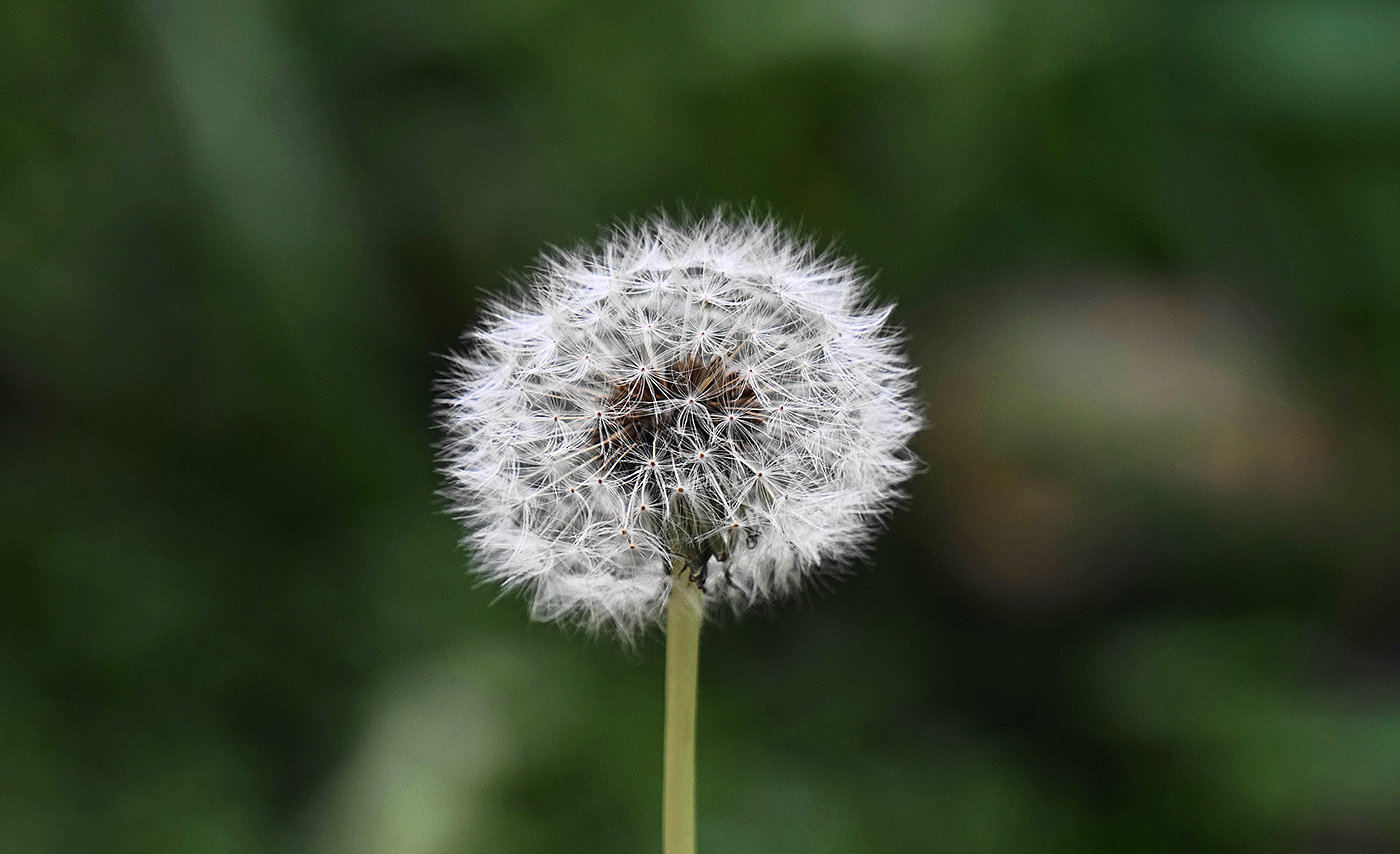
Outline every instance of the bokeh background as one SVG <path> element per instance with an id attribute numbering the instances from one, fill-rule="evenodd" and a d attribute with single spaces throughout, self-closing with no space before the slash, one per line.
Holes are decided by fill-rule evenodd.
<path id="1" fill-rule="evenodd" d="M 909 332 L 932 425 L 918 440 L 927 468 L 867 567 L 825 593 L 706 633 L 701 682 L 699 840 L 709 852 L 1094 851 L 1386 851 L 1400 844 L 1400 6 L 1363 0 L 1259 2 L 802 0 L 604 3 L 266 0 L 18 1 L 0 14 L 0 850 L 17 852 L 651 852 L 659 847 L 662 642 L 654 637 L 635 651 L 528 622 L 521 603 L 475 584 L 434 491 L 432 381 L 480 302 L 545 245 L 593 240 L 617 216 L 752 203 L 864 260 Z"/>

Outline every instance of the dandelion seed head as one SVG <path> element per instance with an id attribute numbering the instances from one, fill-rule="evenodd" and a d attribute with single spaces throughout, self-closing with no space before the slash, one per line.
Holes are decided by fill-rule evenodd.
<path id="1" fill-rule="evenodd" d="M 915 465 L 907 444 L 922 422 L 899 332 L 888 323 L 889 309 L 871 304 L 866 280 L 856 267 L 792 237 L 769 221 L 733 221 L 718 215 L 685 226 L 660 218 L 618 229 L 594 249 L 547 254 L 521 295 L 491 304 L 464 352 L 453 357 L 437 408 L 446 436 L 440 457 L 452 513 L 463 522 L 478 573 L 528 597 L 534 617 L 609 629 L 627 640 L 660 621 L 673 579 L 666 570 L 678 559 L 706 582 L 706 608 L 725 604 L 737 612 L 797 593 L 816 573 L 847 563 L 867 546 Z"/>

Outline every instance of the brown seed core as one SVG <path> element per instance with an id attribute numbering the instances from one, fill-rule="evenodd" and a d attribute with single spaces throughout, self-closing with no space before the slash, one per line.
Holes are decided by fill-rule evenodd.
<path id="1" fill-rule="evenodd" d="M 666 446 L 679 432 L 682 422 L 699 414 L 697 407 L 712 419 L 751 425 L 762 423 L 763 415 L 754 390 L 739 373 L 729 370 L 718 356 L 706 362 L 690 356 L 664 369 L 647 371 L 644 378 L 615 385 L 604 403 L 606 415 L 595 428 L 595 442 L 603 460 L 610 463 L 620 458 L 645 464 L 652 460 L 653 448 Z M 695 437 L 703 441 L 710 437 L 706 435 Z"/>

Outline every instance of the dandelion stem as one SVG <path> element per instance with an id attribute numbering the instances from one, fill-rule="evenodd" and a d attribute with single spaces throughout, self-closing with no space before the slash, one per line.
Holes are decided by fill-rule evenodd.
<path id="1" fill-rule="evenodd" d="M 665 723 L 663 801 L 663 854 L 693 854 L 695 847 L 694 773 L 699 643 L 701 620 L 702 594 L 693 581 L 688 578 L 684 561 L 677 560 L 672 567 L 673 581 L 668 601 L 665 694 Z"/>

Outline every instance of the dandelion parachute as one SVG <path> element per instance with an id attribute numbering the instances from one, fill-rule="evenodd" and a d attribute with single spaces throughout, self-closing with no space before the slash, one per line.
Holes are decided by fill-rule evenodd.
<path id="1" fill-rule="evenodd" d="M 442 384 L 438 413 L 446 436 L 440 455 L 452 514 L 463 522 L 478 573 L 526 596 L 537 619 L 569 621 L 629 638 L 660 621 L 673 579 L 667 569 L 680 560 L 705 592 L 706 608 L 724 604 L 738 611 L 794 594 L 818 574 L 844 566 L 866 546 L 916 464 L 907 444 L 922 423 L 900 334 L 889 322 L 889 309 L 870 302 L 867 280 L 855 265 L 795 238 L 772 222 L 716 216 L 684 225 L 660 217 L 617 229 L 594 248 L 547 253 L 518 295 L 491 304 Z"/>

